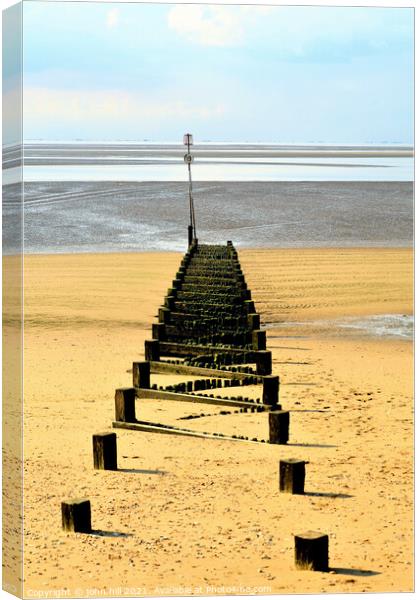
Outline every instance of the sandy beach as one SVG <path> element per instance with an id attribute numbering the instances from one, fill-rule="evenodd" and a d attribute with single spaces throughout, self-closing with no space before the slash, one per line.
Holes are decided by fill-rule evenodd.
<path id="1" fill-rule="evenodd" d="M 267 347 L 273 351 L 273 372 L 281 377 L 280 395 L 283 408 L 291 411 L 290 441 L 288 446 L 187 438 L 117 430 L 119 472 L 94 471 L 92 460 L 92 434 L 110 430 L 114 414 L 114 388 L 131 386 L 131 362 L 143 359 L 143 341 L 151 337 L 151 325 L 183 255 L 175 252 L 124 254 L 34 255 L 25 256 L 25 535 L 25 597 L 38 597 L 52 589 L 68 597 L 80 596 L 280 593 L 413 592 L 413 370 L 411 341 L 396 337 L 359 336 L 337 326 L 341 318 L 412 314 L 412 250 L 407 248 L 347 248 L 269 249 L 241 250 L 238 255 L 263 324 L 267 326 Z M 146 400 L 136 402 L 137 417 L 182 425 L 181 417 L 195 413 L 208 415 L 187 422 L 192 429 L 267 437 L 268 419 L 265 413 L 220 415 L 215 407 Z M 294 570 L 293 535 L 313 528 L 330 535 L 330 570 L 325 573 Z M 94 535 L 62 533 L 60 501 L 76 496 L 91 499 Z M 305 496 L 278 493 L 278 459 L 292 457 L 308 460 Z M 152 383 L 166 380 L 166 375 L 153 376 Z M 248 388 L 250 395 L 259 393 L 257 386 Z"/>

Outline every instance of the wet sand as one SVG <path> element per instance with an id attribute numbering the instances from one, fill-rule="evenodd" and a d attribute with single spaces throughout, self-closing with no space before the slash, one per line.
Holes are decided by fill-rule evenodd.
<path id="1" fill-rule="evenodd" d="M 225 243 L 227 239 L 233 240 L 237 248 L 322 247 L 410 247 L 413 242 L 413 184 L 409 182 L 304 182 L 194 182 L 195 211 L 201 240 L 208 243 Z M 169 182 L 80 182 L 25 182 L 25 253 L 118 252 L 166 250 L 183 251 L 188 217 L 185 183 Z M 4 202 L 5 215 L 10 221 L 20 208 L 20 187 L 5 185 Z M 16 236 L 13 228 L 4 231 L 5 253 L 16 252 Z"/>
<path id="2" fill-rule="evenodd" d="M 413 590 L 413 446 L 412 345 L 408 341 L 346 337 L 319 337 L 311 324 L 314 318 L 412 312 L 412 252 L 408 249 L 312 249 L 304 250 L 248 250 L 239 252 L 244 271 L 264 323 L 287 319 L 301 323 L 289 338 L 274 328 L 268 329 L 268 346 L 273 352 L 273 369 L 281 377 L 281 404 L 292 413 L 289 446 L 178 437 L 117 430 L 120 472 L 99 472 L 92 469 L 91 434 L 109 429 L 114 416 L 114 388 L 131 385 L 130 363 L 143 357 L 143 340 L 150 337 L 151 322 L 182 257 L 176 253 L 27 256 L 25 260 L 26 294 L 25 363 L 25 595 L 30 598 L 48 590 L 65 590 L 61 595 L 152 595 L 248 593 L 395 592 Z M 211 407 L 149 400 L 137 402 L 137 417 L 203 430 L 267 438 L 267 417 L 264 413 L 222 415 Z M 330 573 L 296 571 L 293 564 L 293 534 L 314 528 L 330 535 Z M 91 498 L 95 535 L 62 533 L 60 504 L 63 499 L 80 496 Z M 278 461 L 290 457 L 308 460 L 305 496 L 289 496 L 278 491 Z M 186 421 L 180 418 L 195 413 L 208 415 Z M 259 393 L 257 386 L 246 389 L 249 396 Z M 166 376 L 153 376 L 152 382 L 163 382 Z"/>

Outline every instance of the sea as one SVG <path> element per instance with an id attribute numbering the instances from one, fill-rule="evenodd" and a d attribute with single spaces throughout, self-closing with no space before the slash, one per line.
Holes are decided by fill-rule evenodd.
<path id="1" fill-rule="evenodd" d="M 336 145 L 227 144 L 201 143 L 193 146 L 191 170 L 198 236 L 203 241 L 223 242 L 230 238 L 239 247 L 362 246 L 406 246 L 412 244 L 413 210 L 413 147 L 400 145 Z M 111 252 L 184 249 L 189 216 L 188 185 L 188 170 L 183 158 L 187 149 L 181 144 L 78 142 L 28 142 L 22 147 L 3 147 L 3 215 L 9 223 L 21 208 L 21 187 L 18 183 L 23 174 L 23 192 L 25 212 L 24 244 L 26 253 Z M 3 250 L 7 255 L 16 251 L 15 233 L 7 227 L 3 235 Z"/>
<path id="2" fill-rule="evenodd" d="M 413 244 L 413 200 L 414 166 L 413 147 L 399 144 L 365 145 L 209 143 L 193 145 L 191 169 L 198 239 L 204 243 L 223 243 L 231 239 L 236 247 L 407 247 Z M 185 251 L 189 216 L 188 169 L 185 160 L 186 148 L 181 144 L 140 142 L 63 142 L 27 141 L 23 147 L 3 146 L 3 254 L 13 254 L 19 251 L 20 230 L 19 225 L 23 189 L 24 223 L 23 234 L 25 253 L 73 253 L 159 251 Z M 369 328 L 379 331 L 382 325 L 374 322 Z"/>

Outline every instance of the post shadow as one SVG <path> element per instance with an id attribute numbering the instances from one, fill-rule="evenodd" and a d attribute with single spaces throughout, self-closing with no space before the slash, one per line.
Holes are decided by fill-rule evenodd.
<path id="1" fill-rule="evenodd" d="M 316 382 L 287 382 L 280 385 L 285 386 L 319 386 L 320 384 Z"/>
<path id="2" fill-rule="evenodd" d="M 97 537 L 105 537 L 124 538 L 131 537 L 134 535 L 131 533 L 117 532 L 104 530 L 96 529 L 94 530 L 90 530 L 92 531 L 87 534 Z"/>
<path id="3" fill-rule="evenodd" d="M 377 571 L 369 570 L 358 569 L 334 567 L 329 568 L 330 573 L 336 574 L 347 575 L 351 575 L 365 577 L 380 575 L 381 573 Z"/>
<path id="4" fill-rule="evenodd" d="M 164 471 L 156 470 L 145 469 L 141 469 L 131 468 L 133 469 L 127 468 L 118 468 L 118 472 L 133 473 L 143 474 L 158 475 L 164 475 L 168 472 Z"/>
<path id="5" fill-rule="evenodd" d="M 273 362 L 274 364 L 291 365 L 311 365 L 315 364 L 313 362 L 301 361 L 278 361 L 274 360 Z"/>
<path id="6" fill-rule="evenodd" d="M 306 492 L 305 490 L 304 495 L 305 495 L 313 497 L 336 498 L 342 498 L 342 499 L 355 497 L 352 495 L 343 493 L 317 492 Z"/>
<path id="7" fill-rule="evenodd" d="M 288 410 L 291 412 L 295 412 L 314 413 L 324 413 L 331 412 L 331 410 L 327 409 L 300 409 L 292 408 Z"/>
<path id="8" fill-rule="evenodd" d="M 322 448 L 334 448 L 338 447 L 336 445 L 322 444 L 301 443 L 292 443 L 288 442 L 287 444 L 288 446 L 303 447 Z"/>

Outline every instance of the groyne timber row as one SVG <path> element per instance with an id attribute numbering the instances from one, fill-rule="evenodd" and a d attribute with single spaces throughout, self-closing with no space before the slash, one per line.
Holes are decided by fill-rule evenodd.
<path id="1" fill-rule="evenodd" d="M 285 443 L 288 438 L 289 413 L 281 410 L 279 402 L 279 377 L 272 374 L 272 354 L 266 347 L 266 333 L 260 327 L 260 316 L 257 312 L 240 265 L 237 252 L 230 240 L 224 245 L 200 244 L 193 239 L 158 311 L 158 321 L 152 325 L 152 339 L 145 341 L 145 361 L 132 363 L 133 387 L 116 389 L 115 398 L 115 419 L 112 427 L 202 437 L 212 436 L 258 442 Z M 259 440 L 236 436 L 229 437 L 218 432 L 204 433 L 163 424 L 137 420 L 135 404 L 136 399 L 152 399 L 216 405 L 235 408 L 237 412 L 269 412 L 269 440 Z M 151 374 L 164 374 L 185 375 L 187 381 L 165 386 L 151 385 Z M 230 395 L 226 388 L 238 387 L 244 389 L 249 385 L 261 385 L 261 398 L 249 398 L 242 394 Z M 199 393 L 205 390 L 215 390 L 215 393 Z"/>

